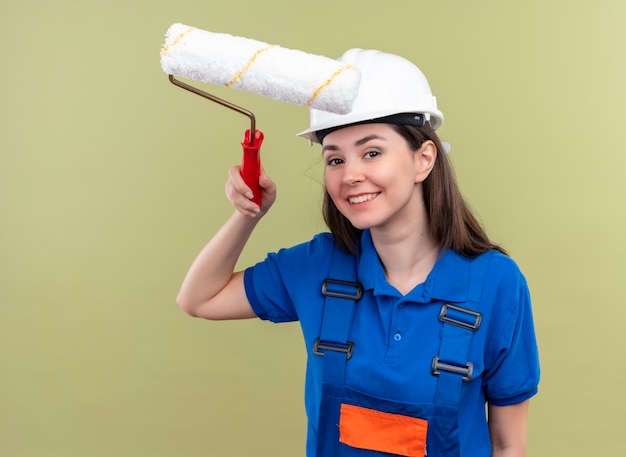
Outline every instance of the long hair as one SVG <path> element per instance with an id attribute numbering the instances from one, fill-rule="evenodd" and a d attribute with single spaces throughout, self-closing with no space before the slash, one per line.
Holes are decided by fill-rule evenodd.
<path id="1" fill-rule="evenodd" d="M 428 224 L 432 235 L 442 250 L 451 249 L 464 256 L 470 257 L 494 249 L 506 254 L 503 248 L 491 242 L 483 228 L 474 215 L 460 192 L 452 166 L 437 135 L 428 122 L 422 127 L 389 124 L 395 131 L 405 138 L 413 151 L 417 151 L 425 141 L 430 140 L 436 145 L 438 153 L 433 170 L 423 182 L 423 196 L 428 218 Z M 324 220 L 340 247 L 349 252 L 356 253 L 356 247 L 361 235 L 362 230 L 356 228 L 338 210 L 327 191 L 325 190 L 322 209 Z"/>

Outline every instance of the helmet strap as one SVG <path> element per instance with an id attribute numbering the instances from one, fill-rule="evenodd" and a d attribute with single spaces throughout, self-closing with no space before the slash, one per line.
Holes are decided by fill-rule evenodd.
<path id="1" fill-rule="evenodd" d="M 426 115 L 422 113 L 400 113 L 398 114 L 394 114 L 387 116 L 365 120 L 349 124 L 337 126 L 330 128 L 318 131 L 315 133 L 318 141 L 321 144 L 326 135 L 332 132 L 340 129 L 357 125 L 377 123 L 401 125 L 409 125 L 417 127 L 423 127 L 426 120 Z"/>

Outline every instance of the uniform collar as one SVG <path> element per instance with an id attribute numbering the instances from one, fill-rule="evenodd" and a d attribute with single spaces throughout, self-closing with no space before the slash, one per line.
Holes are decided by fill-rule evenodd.
<path id="1" fill-rule="evenodd" d="M 405 297 L 414 302 L 426 303 L 434 299 L 455 302 L 463 302 L 467 299 L 470 277 L 470 269 L 471 259 L 464 257 L 452 250 L 448 249 L 440 255 L 426 281 L 418 286 Z M 373 290 L 374 295 L 388 295 L 401 298 L 401 294 L 391 285 L 387 282 L 382 265 L 373 244 L 370 231 L 365 229 L 362 234 L 358 270 L 359 279 L 365 290 Z"/>

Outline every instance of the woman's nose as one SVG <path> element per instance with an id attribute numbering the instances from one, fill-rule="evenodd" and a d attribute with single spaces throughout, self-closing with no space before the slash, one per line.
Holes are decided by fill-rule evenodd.
<path id="1" fill-rule="evenodd" d="M 359 163 L 353 160 L 347 160 L 344 165 L 344 169 L 343 180 L 345 184 L 352 185 L 362 182 L 364 178 L 363 170 Z"/>

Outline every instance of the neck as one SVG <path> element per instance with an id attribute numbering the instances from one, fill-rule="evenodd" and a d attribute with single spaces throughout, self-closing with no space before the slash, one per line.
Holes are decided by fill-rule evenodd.
<path id="1" fill-rule="evenodd" d="M 435 264 L 439 250 L 438 246 L 424 222 L 417 225 L 404 226 L 394 232 L 376 230 L 372 230 L 372 240 L 383 266 L 388 282 L 404 295 L 420 284 L 424 282 Z"/>

